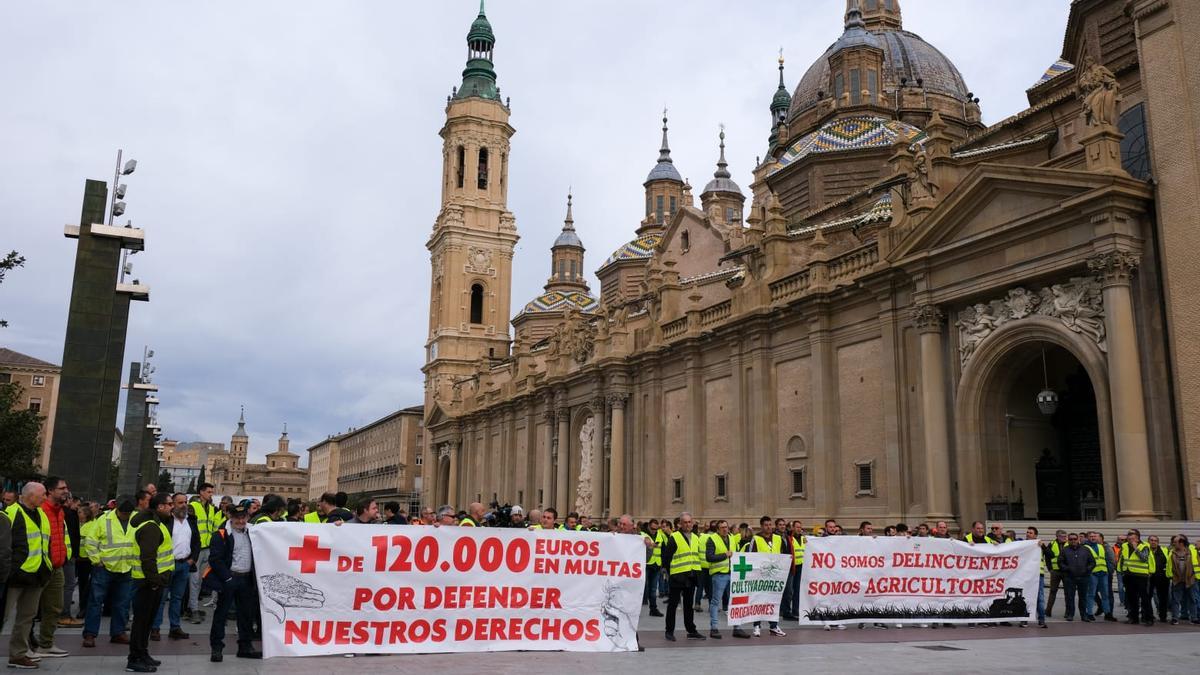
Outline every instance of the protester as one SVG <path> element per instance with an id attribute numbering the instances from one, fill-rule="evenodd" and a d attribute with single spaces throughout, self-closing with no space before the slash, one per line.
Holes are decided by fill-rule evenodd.
<path id="1" fill-rule="evenodd" d="M 783 538 L 774 532 L 775 524 L 771 517 L 763 515 L 760 519 L 760 532 L 752 538 L 748 550 L 752 552 L 777 554 L 782 552 Z M 787 635 L 780 627 L 777 621 L 770 621 L 769 626 L 769 631 L 773 636 L 782 637 Z M 760 622 L 756 621 L 753 625 L 752 637 L 761 637 Z M 860 530 L 871 527 L 869 523 L 864 523 Z"/>
<path id="2" fill-rule="evenodd" d="M 456 513 L 452 506 L 444 505 L 437 510 L 437 520 L 436 525 L 443 526 L 453 526 L 457 525 Z"/>
<path id="3" fill-rule="evenodd" d="M 525 514 L 523 507 L 519 504 L 513 506 L 510 510 L 510 527 L 522 528 L 526 527 Z"/>
<path id="4" fill-rule="evenodd" d="M 212 534 L 218 525 L 215 521 L 216 510 L 212 503 L 214 487 L 211 483 L 206 482 L 199 485 L 197 491 L 200 500 L 191 504 L 192 515 L 198 532 L 199 550 L 193 554 L 195 562 L 189 577 L 189 605 L 192 611 L 190 621 L 194 624 L 202 624 L 205 613 L 200 606 L 200 597 L 203 573 L 208 563 Z"/>
<path id="5" fill-rule="evenodd" d="M 322 523 L 327 521 L 329 513 L 336 509 L 336 498 L 333 493 L 327 492 L 322 494 L 318 500 L 315 510 L 305 515 L 304 522 L 315 523 Z"/>
<path id="6" fill-rule="evenodd" d="M 459 524 L 460 526 L 473 527 L 479 526 L 482 522 L 484 517 L 484 506 L 479 502 L 472 502 L 468 507 L 466 515 Z"/>
<path id="7" fill-rule="evenodd" d="M 71 543 L 65 520 L 64 506 L 70 495 L 67 483 L 59 477 L 48 477 L 44 483 L 46 496 L 40 507 L 48 524 L 48 560 L 51 566 L 51 573 L 40 597 L 40 629 L 37 636 L 37 648 L 32 655 L 34 659 L 67 657 L 70 653 L 54 645 L 54 635 L 62 614 L 65 583 L 64 568 L 70 560 Z"/>
<path id="8" fill-rule="evenodd" d="M 648 549 L 645 584 L 643 594 L 643 603 L 649 607 L 649 617 L 659 617 L 663 616 L 657 605 L 658 591 L 658 584 L 662 567 L 662 546 L 665 540 L 665 535 L 659 527 L 659 519 L 652 518 L 647 522 L 645 534 L 654 544 L 652 548 Z"/>
<path id="9" fill-rule="evenodd" d="M 79 554 L 75 562 L 78 593 L 78 609 L 74 617 L 80 620 L 77 625 L 82 626 L 90 598 L 92 565 L 91 556 L 87 548 L 88 539 L 95 541 L 95 531 L 98 524 L 99 510 L 99 505 L 93 502 L 80 505 L 78 512 L 80 521 L 78 550 Z"/>
<path id="10" fill-rule="evenodd" d="M 662 556 L 663 566 L 668 569 L 669 595 L 666 615 L 665 638 L 670 641 L 675 641 L 674 633 L 676 613 L 682 602 L 684 623 L 688 639 L 705 640 L 704 636 L 697 631 L 694 621 L 694 608 L 691 601 L 697 582 L 699 567 L 698 537 L 693 533 L 694 520 L 690 513 L 684 512 L 679 516 L 680 530 L 672 533 L 662 547 Z"/>
<path id="11" fill-rule="evenodd" d="M 1144 625 L 1152 626 L 1154 622 L 1150 596 L 1150 577 L 1154 570 L 1154 558 L 1151 554 L 1149 545 L 1141 541 L 1139 529 L 1130 529 L 1127 534 L 1127 541 L 1122 545 L 1117 567 L 1123 576 L 1128 612 L 1127 623 L 1134 624 L 1139 623 L 1139 618 Z"/>
<path id="12" fill-rule="evenodd" d="M 45 512 L 40 508 L 46 497 L 45 485 L 29 481 L 22 489 L 20 499 L 5 509 L 11 529 L 11 569 L 7 584 L 8 597 L 7 602 L 12 618 L 8 667 L 19 669 L 38 669 L 38 662 L 30 657 L 31 646 L 29 638 L 34 621 L 39 612 L 41 596 L 52 574 L 43 533 L 49 526 Z"/>
<path id="13" fill-rule="evenodd" d="M 709 577 L 712 587 L 709 606 L 710 632 L 709 637 L 716 639 L 722 639 L 718 626 L 718 609 L 727 603 L 726 597 L 729 591 L 730 581 L 730 560 L 737 549 L 737 540 L 730 537 L 728 520 L 717 520 L 717 531 L 707 538 L 705 556 L 709 564 Z M 734 637 L 750 637 L 739 627 L 734 627 L 733 632 Z"/>
<path id="14" fill-rule="evenodd" d="M 1063 581 L 1063 574 L 1058 567 L 1061 551 L 1067 544 L 1067 534 L 1065 530 L 1060 529 L 1055 532 L 1055 540 L 1048 545 L 1048 556 L 1050 563 L 1050 580 L 1046 611 L 1047 617 L 1052 616 L 1052 612 L 1060 586 Z"/>
<path id="15" fill-rule="evenodd" d="M 1026 530 L 1026 540 L 1035 541 L 1039 546 L 1039 559 L 1040 571 L 1038 583 L 1038 593 L 1036 615 L 1038 628 L 1047 628 L 1046 619 L 1045 579 L 1047 568 L 1047 564 L 1046 560 L 1047 556 L 1046 546 L 1040 541 L 1038 529 L 1032 526 Z"/>
<path id="16" fill-rule="evenodd" d="M 1157 612 L 1159 622 L 1167 622 L 1170 603 L 1170 580 L 1167 575 L 1169 570 L 1170 552 L 1168 547 L 1161 545 L 1159 538 L 1155 535 L 1150 535 L 1147 541 L 1154 561 L 1150 578 L 1150 590 Z"/>
<path id="17" fill-rule="evenodd" d="M 57 623 L 58 627 L 77 627 L 82 626 L 83 620 L 74 618 L 72 611 L 75 592 L 78 585 L 78 564 L 82 547 L 80 509 L 81 504 L 80 499 L 68 493 L 68 497 L 63 504 L 63 514 L 66 526 L 68 553 L 68 558 L 63 567 L 64 583 L 62 595 L 62 609 Z"/>
<path id="18" fill-rule="evenodd" d="M 1085 544 L 1092 552 L 1096 563 L 1092 573 L 1093 579 L 1092 587 L 1094 591 L 1089 597 L 1098 602 L 1098 610 L 1097 614 L 1102 613 L 1106 621 L 1116 621 L 1111 604 L 1112 598 L 1110 578 L 1110 571 L 1114 562 L 1114 558 L 1110 549 L 1104 544 L 1102 536 L 1096 531 L 1088 532 L 1088 540 Z"/>
<path id="19" fill-rule="evenodd" d="M 195 524 L 197 519 L 189 507 L 185 493 L 175 493 L 171 498 L 171 518 L 168 528 L 170 532 L 173 549 L 173 567 L 170 579 L 170 585 L 165 588 L 159 607 L 155 612 L 150 635 L 151 641 L 159 641 L 163 610 L 167 610 L 170 628 L 168 637 L 173 640 L 189 639 L 190 635 L 181 629 L 181 616 L 184 599 L 188 592 L 190 572 L 196 563 L 196 556 L 200 549 L 199 531 Z"/>
<path id="20" fill-rule="evenodd" d="M 1176 625 L 1182 620 L 1189 620 L 1194 624 L 1200 625 L 1200 582 L 1200 557 L 1196 546 L 1190 544 L 1188 538 L 1180 533 L 1172 538 L 1167 575 L 1171 583 L 1171 604 L 1172 614 L 1171 625 Z"/>
<path id="21" fill-rule="evenodd" d="M 1092 550 L 1081 544 L 1078 534 L 1073 533 L 1068 536 L 1068 545 L 1059 553 L 1059 567 L 1064 575 L 1066 602 L 1065 619 L 1069 622 L 1074 620 L 1076 595 L 1082 622 L 1094 621 L 1092 614 L 1092 595 L 1094 591 L 1092 572 L 1096 565 L 1096 557 Z"/>
<path id="22" fill-rule="evenodd" d="M 384 523 L 394 525 L 408 525 L 408 518 L 401 512 L 399 502 L 395 501 L 389 501 L 384 504 Z"/>
<path id="23" fill-rule="evenodd" d="M 135 515 L 131 521 L 138 558 L 132 569 L 135 591 L 133 606 L 133 622 L 129 639 L 129 654 L 126 666 L 126 672 L 155 672 L 161 662 L 150 656 L 149 649 L 150 633 L 154 617 L 162 615 L 160 611 L 163 591 L 169 586 L 174 564 L 174 548 L 169 528 L 174 518 L 171 514 L 171 497 L 163 493 L 151 496 L 149 509 Z"/>
<path id="24" fill-rule="evenodd" d="M 236 605 L 238 637 L 237 658 L 261 659 L 263 654 L 253 647 L 253 623 L 258 610 L 258 599 L 255 584 L 253 557 L 247 524 L 248 508 L 240 505 L 230 509 L 228 522 L 214 536 L 210 560 L 211 570 L 205 579 L 205 584 L 218 593 L 218 599 L 209 636 L 211 652 L 210 662 L 222 662 L 223 656 L 226 622 L 231 605 Z"/>
<path id="25" fill-rule="evenodd" d="M 255 525 L 268 522 L 280 522 L 284 519 L 284 515 L 286 507 L 286 502 L 283 497 L 275 494 L 267 494 L 262 501 L 262 506 L 257 513 L 253 514 L 250 519 L 250 524 Z"/>
<path id="26" fill-rule="evenodd" d="M 106 599 L 111 595 L 110 643 L 129 644 L 129 637 L 126 632 L 132 594 L 132 570 L 137 557 L 130 520 L 134 509 L 134 501 L 128 497 L 122 497 L 117 505 L 101 517 L 94 531 L 96 539 L 87 541 L 89 553 L 92 557 L 91 593 L 85 618 L 82 646 L 86 648 L 94 648 Z"/>
<path id="27" fill-rule="evenodd" d="M 378 510 L 376 500 L 369 498 L 362 501 L 356 506 L 354 518 L 346 522 L 357 524 L 375 524 L 378 520 Z"/>

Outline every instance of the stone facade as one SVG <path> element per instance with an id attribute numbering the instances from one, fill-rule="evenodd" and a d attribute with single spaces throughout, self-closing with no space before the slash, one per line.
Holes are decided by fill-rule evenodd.
<path id="1" fill-rule="evenodd" d="M 371 496 L 381 501 L 399 500 L 407 510 L 413 502 L 418 503 L 422 485 L 420 471 L 423 436 L 423 412 L 421 406 L 400 410 L 364 426 L 338 436 L 334 439 L 338 447 L 338 463 L 336 475 L 336 490 L 350 494 Z"/>
<path id="2" fill-rule="evenodd" d="M 503 193 L 448 190 L 431 242 L 434 281 L 429 345 L 453 339 L 454 355 L 431 349 L 426 374 L 425 503 L 499 499 L 606 515 L 662 516 L 688 509 L 699 518 L 751 520 L 764 513 L 796 519 L 899 520 L 1196 518 L 1200 513 L 1200 409 L 1199 322 L 1189 298 L 1200 292 L 1200 270 L 1194 261 L 1200 122 L 1192 93 L 1200 90 L 1197 47 L 1185 37 L 1200 31 L 1200 8 L 1177 0 L 1079 0 L 1072 3 L 1062 58 L 1027 90 L 1030 107 L 988 128 L 954 64 L 902 26 L 898 0 L 868 4 L 866 15 L 850 0 L 841 37 L 788 95 L 783 78 L 771 104 L 770 147 L 754 174 L 748 206 L 721 179 L 724 159 L 696 209 L 690 188 L 672 167 L 665 129 L 659 161 L 646 179 L 646 216 L 630 241 L 599 267 L 601 306 L 593 312 L 565 311 L 548 337 L 500 348 L 503 326 L 464 324 L 463 290 L 476 272 L 443 263 L 446 216 L 485 207 L 504 214 Z M 467 97 L 447 106 L 447 130 L 504 123 L 506 152 L 508 109 L 495 99 Z M 496 237 L 489 221 L 456 216 L 454 234 L 463 239 Z M 496 278 L 507 279 L 511 255 L 492 257 Z"/>
<path id="3" fill-rule="evenodd" d="M 22 388 L 22 394 L 17 404 L 20 408 L 36 410 L 44 419 L 39 437 L 40 450 L 35 465 L 45 472 L 48 466 L 57 409 L 58 392 L 61 369 L 54 364 L 37 359 L 6 348 L 0 348 L 0 383 L 16 383 Z"/>

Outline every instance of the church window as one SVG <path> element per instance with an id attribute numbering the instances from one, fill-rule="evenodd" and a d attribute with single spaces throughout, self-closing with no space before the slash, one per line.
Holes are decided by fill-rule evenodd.
<path id="1" fill-rule="evenodd" d="M 687 253 L 690 249 L 690 235 L 687 230 L 683 230 L 681 234 L 681 246 L 682 252 Z"/>
<path id="2" fill-rule="evenodd" d="M 557 278 L 563 281 L 565 272 L 565 261 L 559 260 L 558 265 Z"/>
<path id="3" fill-rule="evenodd" d="M 725 213 L 726 222 L 731 223 L 735 222 L 735 210 L 731 207 L 727 207 Z"/>
<path id="4" fill-rule="evenodd" d="M 890 10 L 894 9 L 894 0 L 883 0 L 884 6 L 885 9 Z"/>
<path id="5" fill-rule="evenodd" d="M 419 466 L 423 465 L 423 455 L 424 454 L 418 453 L 415 458 L 415 465 Z"/>
<path id="6" fill-rule="evenodd" d="M 878 75 L 877 71 L 873 69 L 869 69 L 867 72 L 868 87 L 870 102 L 874 102 L 878 100 Z"/>
<path id="7" fill-rule="evenodd" d="M 484 290 L 481 284 L 476 283 L 472 285 L 471 289 L 470 304 L 470 323 L 475 324 L 481 324 L 483 321 L 483 308 Z"/>
<path id="8" fill-rule="evenodd" d="M 577 265 L 575 260 L 571 260 L 569 263 L 570 273 L 570 279 L 573 280 L 577 278 Z"/>
<path id="9" fill-rule="evenodd" d="M 478 154 L 477 186 L 479 190 L 486 190 L 488 185 L 488 152 L 487 148 L 480 148 Z"/>
<path id="10" fill-rule="evenodd" d="M 844 75 L 840 72 L 838 72 L 835 77 L 834 87 L 834 91 L 836 99 L 840 100 L 844 92 Z"/>
<path id="11" fill-rule="evenodd" d="M 851 104 L 859 104 L 861 101 L 861 84 L 860 71 L 858 68 L 850 69 L 850 86 Z"/>
<path id="12" fill-rule="evenodd" d="M 662 224 L 663 220 L 664 199 L 662 195 L 658 195 L 656 198 L 656 221 Z"/>
<path id="13" fill-rule="evenodd" d="M 458 188 L 462 188 L 464 184 L 465 150 L 464 146 L 457 146 L 457 160 L 455 169 L 456 173 L 456 184 Z"/>
<path id="14" fill-rule="evenodd" d="M 790 472 L 791 478 L 791 497 L 796 498 L 806 498 L 806 467 L 792 468 Z"/>
<path id="15" fill-rule="evenodd" d="M 857 483 L 857 488 L 856 496 L 875 496 L 875 486 L 873 469 L 874 465 L 874 461 L 861 461 L 855 463 Z"/>
<path id="16" fill-rule="evenodd" d="M 807 458 L 807 453 L 806 443 L 803 438 L 798 435 L 794 435 L 788 441 L 785 455 L 789 458 Z"/>
<path id="17" fill-rule="evenodd" d="M 672 478 L 672 502 L 683 502 L 683 478 Z"/>
<path id="18" fill-rule="evenodd" d="M 646 198 L 646 206 L 645 215 L 648 216 L 652 213 L 652 203 L 651 196 L 647 195 Z"/>
<path id="19" fill-rule="evenodd" d="M 715 499 L 719 501 L 728 501 L 727 482 L 727 474 L 724 473 L 715 475 L 716 483 Z"/>
<path id="20" fill-rule="evenodd" d="M 506 153 L 502 153 L 501 157 L 500 178 L 500 187 L 503 191 L 506 180 L 507 168 L 507 157 Z"/>
<path id="21" fill-rule="evenodd" d="M 669 210 L 669 217 L 673 217 L 676 210 L 676 198 L 672 195 L 669 202 L 670 207 Z"/>
<path id="22" fill-rule="evenodd" d="M 869 11 L 876 10 L 878 7 L 878 0 L 866 0 L 866 10 Z"/>

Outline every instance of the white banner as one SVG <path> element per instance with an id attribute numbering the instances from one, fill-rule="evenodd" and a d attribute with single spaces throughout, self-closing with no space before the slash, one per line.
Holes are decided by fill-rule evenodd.
<path id="1" fill-rule="evenodd" d="M 599 533 L 488 528 L 270 523 L 250 528 L 260 601 L 263 648 L 265 657 L 368 653 L 414 653 L 518 650 L 634 651 L 644 583 L 645 546 L 640 536 Z"/>
<path id="2" fill-rule="evenodd" d="M 835 536 L 808 538 L 802 575 L 799 611 L 801 625 L 816 625 L 867 622 L 900 623 L 979 623 L 1033 620 L 1036 610 L 1040 569 L 1040 548 L 1035 541 L 974 545 L 956 540 L 933 538 Z"/>
<path id="3" fill-rule="evenodd" d="M 729 625 L 733 626 L 758 621 L 778 621 L 780 603 L 792 562 L 791 554 L 734 553 L 730 561 L 730 597 L 727 617 Z"/>

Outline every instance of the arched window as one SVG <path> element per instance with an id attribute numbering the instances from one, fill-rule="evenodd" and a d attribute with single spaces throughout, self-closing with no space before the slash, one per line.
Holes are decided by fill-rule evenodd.
<path id="1" fill-rule="evenodd" d="M 479 324 L 483 323 L 483 311 L 484 289 L 482 285 L 477 283 L 472 285 L 471 289 L 470 312 L 470 323 L 475 324 Z"/>
<path id="2" fill-rule="evenodd" d="M 683 230 L 681 233 L 681 246 L 682 252 L 687 253 L 690 249 L 690 235 L 688 230 Z"/>
<path id="3" fill-rule="evenodd" d="M 562 281 L 565 277 L 565 261 L 559 260 L 558 265 L 557 278 Z"/>
<path id="4" fill-rule="evenodd" d="M 576 279 L 577 275 L 576 260 L 571 260 L 569 265 L 570 269 L 570 279 L 572 280 Z"/>
<path id="5" fill-rule="evenodd" d="M 455 167 L 456 177 L 456 186 L 461 189 L 464 185 L 465 148 L 461 145 L 457 147 L 457 159 Z"/>
<path id="6" fill-rule="evenodd" d="M 488 185 L 488 152 L 487 148 L 480 148 L 478 154 L 477 188 L 481 190 L 486 190 Z"/>

